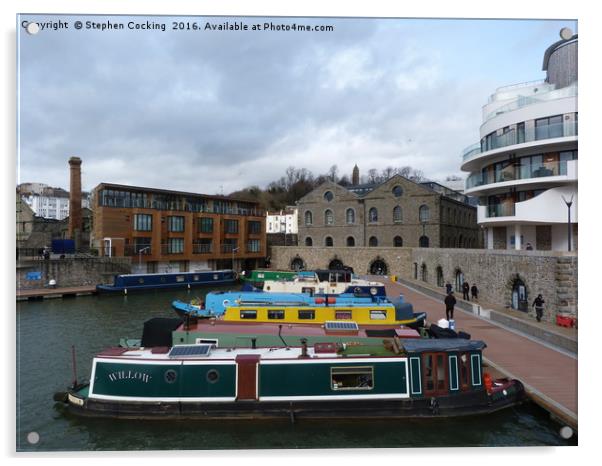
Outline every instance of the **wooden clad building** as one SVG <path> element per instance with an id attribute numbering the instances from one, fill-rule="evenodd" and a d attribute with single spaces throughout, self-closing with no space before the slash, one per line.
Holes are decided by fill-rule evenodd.
<path id="1" fill-rule="evenodd" d="M 94 216 L 91 244 L 104 256 L 132 256 L 133 269 L 137 272 L 179 272 L 222 268 L 251 269 L 262 265 L 258 262 L 265 257 L 266 245 L 265 214 L 255 202 L 220 196 L 102 183 L 92 191 L 92 201 Z"/>

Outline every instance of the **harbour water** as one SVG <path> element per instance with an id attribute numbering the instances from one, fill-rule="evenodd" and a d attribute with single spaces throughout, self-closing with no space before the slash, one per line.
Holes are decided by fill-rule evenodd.
<path id="1" fill-rule="evenodd" d="M 174 299 L 189 300 L 203 295 L 208 289 L 196 289 L 191 291 L 148 292 L 139 294 L 91 296 L 66 299 L 50 299 L 17 303 L 17 433 L 16 446 L 18 451 L 188 450 L 330 448 L 383 448 L 412 447 L 577 445 L 577 438 L 563 439 L 559 433 L 562 426 L 552 421 L 546 412 L 530 403 L 489 416 L 440 420 L 368 421 L 297 421 L 262 421 L 184 422 L 104 420 L 79 418 L 68 415 L 52 398 L 54 392 L 65 390 L 72 378 L 71 346 L 76 345 L 77 371 L 80 378 L 89 378 L 92 356 L 104 348 L 117 345 L 121 337 L 140 338 L 144 321 L 152 317 L 174 317 L 169 303 Z M 36 439 L 39 435 L 38 443 L 30 443 L 27 437 Z"/>

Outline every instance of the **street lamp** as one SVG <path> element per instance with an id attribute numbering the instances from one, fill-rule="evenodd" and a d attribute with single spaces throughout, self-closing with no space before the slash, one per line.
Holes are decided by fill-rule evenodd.
<path id="1" fill-rule="evenodd" d="M 568 212 L 568 250 L 570 253 L 571 249 L 571 245 L 572 241 L 571 234 L 571 216 L 570 211 L 573 201 L 574 194 L 573 196 L 572 194 L 570 200 L 566 201 L 568 200 L 562 195 L 563 200 L 567 206 Z"/>
<path id="2" fill-rule="evenodd" d="M 144 251 L 149 250 L 150 250 L 150 246 L 148 246 L 143 248 L 138 251 L 139 259 L 139 268 L 141 268 L 141 256 Z"/>

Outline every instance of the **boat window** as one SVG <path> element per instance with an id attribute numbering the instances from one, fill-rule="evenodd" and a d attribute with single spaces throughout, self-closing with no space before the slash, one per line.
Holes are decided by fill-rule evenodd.
<path id="1" fill-rule="evenodd" d="M 176 278 L 176 282 L 184 282 L 185 278 L 184 276 L 177 276 Z"/>
<path id="2" fill-rule="evenodd" d="M 301 320 L 311 320 L 315 319 L 315 310 L 299 310 L 298 313 L 298 319 Z"/>
<path id="3" fill-rule="evenodd" d="M 468 389 L 469 385 L 469 372 L 470 368 L 469 355 L 468 353 L 462 353 L 459 359 L 460 380 L 461 388 L 464 390 Z"/>
<path id="4" fill-rule="evenodd" d="M 427 354 L 424 358 L 424 367 L 425 387 L 425 391 L 430 391 L 434 390 L 433 364 L 433 354 Z"/>
<path id="5" fill-rule="evenodd" d="M 444 355 L 442 354 L 437 354 L 436 358 L 437 360 L 437 388 L 438 390 L 442 390 L 446 388 L 445 385 L 445 374 L 444 359 Z"/>
<path id="6" fill-rule="evenodd" d="M 331 390 L 371 390 L 374 386 L 374 380 L 373 367 L 359 367 L 347 366 L 349 367 L 334 368 L 336 367 L 331 368 Z"/>
<path id="7" fill-rule="evenodd" d="M 302 287 L 302 293 L 306 293 L 313 297 L 314 294 L 314 288 L 312 287 Z"/>
<path id="8" fill-rule="evenodd" d="M 193 281 L 198 281 L 199 279 L 199 275 L 194 275 L 193 279 L 195 280 Z"/>
<path id="9" fill-rule="evenodd" d="M 144 283 L 144 279 L 143 278 L 139 278 L 138 281 L 141 285 L 142 284 Z"/>
<path id="10" fill-rule="evenodd" d="M 240 313 L 240 319 L 256 319 L 257 317 L 257 311 L 255 310 L 241 310 Z"/>
<path id="11" fill-rule="evenodd" d="M 268 319 L 284 319 L 285 314 L 284 310 L 268 310 L 267 316 L 268 314 Z"/>
<path id="12" fill-rule="evenodd" d="M 373 320 L 386 320 L 387 316 L 387 314 L 386 310 L 371 310 L 370 313 L 370 319 Z"/>
<path id="13" fill-rule="evenodd" d="M 208 371 L 206 375 L 206 378 L 209 383 L 216 383 L 219 379 L 219 373 L 217 370 L 213 369 L 212 369 Z"/>
<path id="14" fill-rule="evenodd" d="M 335 314 L 335 319 L 338 320 L 348 320 L 352 319 L 352 311 L 336 311 Z"/>

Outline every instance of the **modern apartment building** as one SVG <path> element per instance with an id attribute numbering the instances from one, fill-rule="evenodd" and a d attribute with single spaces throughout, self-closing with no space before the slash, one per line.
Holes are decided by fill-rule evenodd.
<path id="1" fill-rule="evenodd" d="M 560 40 L 551 45 L 544 53 L 543 68 L 546 73 L 545 80 L 516 84 L 498 88 L 483 107 L 483 122 L 480 128 L 480 142 L 464 149 L 461 169 L 470 173 L 466 181 L 465 194 L 479 197 L 477 221 L 484 230 L 486 247 L 492 249 L 577 250 L 578 199 L 577 192 L 578 141 L 577 66 L 578 36 L 563 28 Z"/>
<path id="2" fill-rule="evenodd" d="M 133 271 L 150 272 L 213 270 L 232 267 L 237 270 L 256 268 L 266 252 L 265 215 L 258 203 L 226 197 L 140 187 L 102 183 L 93 190 L 92 200 L 94 216 L 91 243 L 102 255 L 132 256 Z"/>

